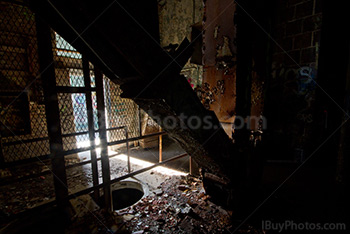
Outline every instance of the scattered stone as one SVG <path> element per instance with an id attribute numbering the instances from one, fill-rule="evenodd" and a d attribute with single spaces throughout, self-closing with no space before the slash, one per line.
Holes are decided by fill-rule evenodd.
<path id="1" fill-rule="evenodd" d="M 128 221 L 132 220 L 135 216 L 130 214 L 125 214 L 127 215 L 123 215 L 123 219 L 126 221 Z"/>
<path id="2" fill-rule="evenodd" d="M 154 193 L 158 196 L 161 196 L 163 193 L 164 192 L 160 189 L 156 189 L 155 191 L 154 189 Z"/>
<path id="3" fill-rule="evenodd" d="M 186 185 L 185 185 L 181 184 L 183 185 L 178 185 L 178 187 L 177 187 L 180 191 L 184 191 L 189 189 L 190 188 Z"/>
<path id="4" fill-rule="evenodd" d="M 132 232 L 132 234 L 141 234 L 145 232 L 142 230 L 138 231 Z"/>

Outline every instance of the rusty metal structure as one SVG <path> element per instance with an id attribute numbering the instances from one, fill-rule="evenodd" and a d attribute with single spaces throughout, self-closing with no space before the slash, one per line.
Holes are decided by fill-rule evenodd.
<path id="1" fill-rule="evenodd" d="M 131 142 L 154 137 L 159 137 L 159 149 L 162 150 L 161 136 L 166 133 L 162 131 L 143 136 L 140 127 L 140 108 L 134 101 L 121 97 L 120 85 L 113 82 L 84 56 L 34 13 L 25 2 L 7 2 L 1 1 L 1 6 L 1 42 L 1 91 L 1 146 L 0 150 L 1 170 L 6 171 L 10 168 L 37 162 L 43 166 L 44 170 L 33 169 L 33 173 L 23 175 L 20 170 L 9 178 L 1 180 L 1 186 L 15 184 L 29 179 L 47 176 L 53 174 L 53 180 L 47 185 L 54 188 L 54 196 L 45 194 L 49 200 L 42 205 L 31 210 L 39 209 L 56 203 L 64 207 L 68 200 L 81 194 L 92 192 L 95 199 L 99 199 L 101 187 L 104 191 L 106 206 L 112 209 L 111 205 L 110 188 L 111 184 L 149 170 L 155 167 L 187 156 L 187 154 L 180 155 L 170 159 L 162 160 L 161 150 L 158 164 L 136 171 L 131 171 L 129 153 L 129 146 Z M 71 191 L 68 185 L 67 169 L 91 163 L 91 171 L 93 186 L 77 192 Z M 122 144 L 126 145 L 128 160 L 126 165 L 128 173 L 121 177 L 110 180 L 109 158 L 117 156 L 108 154 L 108 148 L 116 146 Z M 90 152 L 90 159 L 70 165 L 66 163 L 71 157 L 76 158 L 77 152 Z M 103 183 L 99 183 L 98 162 L 102 163 L 102 171 Z M 101 147 L 101 158 L 96 154 L 96 147 Z"/>
<path id="2" fill-rule="evenodd" d="M 213 173 L 223 179 L 227 185 L 238 179 L 237 171 L 239 154 L 235 154 L 235 146 L 222 128 L 214 112 L 206 110 L 195 93 L 188 84 L 187 80 L 179 74 L 182 68 L 192 53 L 191 44 L 186 38 L 175 51 L 168 52 L 159 45 L 158 18 L 156 1 L 146 3 L 141 1 L 121 2 L 104 1 L 97 4 L 77 1 L 69 2 L 70 7 L 66 7 L 68 2 L 62 1 L 53 2 L 39 1 L 30 1 L 30 7 L 67 41 L 71 41 L 73 46 L 115 83 L 121 85 L 122 97 L 131 99 L 155 119 L 165 120 L 171 115 L 175 121 L 170 128 L 168 123 L 161 122 L 159 123 L 168 134 L 174 139 L 209 173 Z M 196 129 L 187 127 L 183 128 L 180 119 L 181 114 L 187 116 L 196 116 L 202 120 L 209 115 L 212 128 L 204 128 L 200 126 Z M 124 22 L 112 26 L 110 22 Z M 227 189 L 233 189 L 230 184 Z M 104 12 L 100 16 L 98 12 Z"/>

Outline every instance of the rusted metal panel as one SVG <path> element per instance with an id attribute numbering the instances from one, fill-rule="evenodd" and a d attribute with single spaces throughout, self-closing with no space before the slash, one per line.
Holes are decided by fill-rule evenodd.
<path id="1" fill-rule="evenodd" d="M 207 108 L 214 111 L 229 137 L 232 136 L 233 125 L 235 112 L 236 92 L 236 68 L 235 64 L 236 58 L 236 44 L 235 46 L 236 32 L 234 22 L 234 17 L 236 6 L 233 1 L 226 0 L 222 1 L 217 0 L 213 1 L 205 1 L 205 8 L 203 46 L 203 55 L 204 69 L 202 90 L 204 91 L 205 98 L 207 102 Z"/>
<path id="2" fill-rule="evenodd" d="M 97 51 L 103 50 L 107 53 L 98 53 L 103 62 L 112 66 L 101 66 L 101 70 L 108 75 L 112 74 L 107 70 L 112 69 L 113 74 L 118 74 L 118 58 L 109 55 L 116 53 L 122 54 L 126 62 L 134 67 L 139 75 L 132 74 L 120 78 L 113 77 L 112 81 L 122 83 L 121 88 L 123 92 L 122 97 L 132 99 L 154 119 L 160 119 L 160 124 L 167 133 L 181 145 L 201 166 L 206 168 L 209 172 L 219 176 L 229 181 L 234 181 L 233 178 L 237 178 L 238 168 L 235 146 L 221 127 L 219 121 L 214 112 L 206 110 L 189 84 L 186 78 L 179 74 L 183 66 L 189 59 L 192 53 L 190 44 L 186 39 L 172 55 L 177 58 L 175 63 L 168 55 L 152 38 L 131 18 L 124 13 L 120 15 L 108 11 L 108 15 L 103 15 L 89 30 L 88 35 L 83 35 L 85 39 L 91 42 L 91 48 L 87 48 L 81 40 L 76 42 L 76 48 L 88 57 L 92 61 L 96 60 L 96 56 L 91 56 L 92 50 Z M 69 3 L 71 8 L 65 8 L 67 1 L 54 1 L 63 16 L 68 18 L 69 22 L 78 30 L 88 26 L 89 19 L 84 21 L 84 17 L 92 17 L 99 11 L 94 6 L 100 4 L 78 1 L 73 4 Z M 60 32 L 66 30 L 68 26 L 63 22 L 45 1 L 40 1 L 34 5 L 40 4 L 39 14 L 43 14 Z M 138 4 L 137 9 L 129 8 L 132 15 L 137 14 L 137 20 L 142 16 L 146 18 L 153 12 L 139 11 L 140 6 L 148 7 L 149 3 L 139 1 L 130 1 L 129 5 Z M 193 128 L 188 120 L 193 117 L 199 119 L 200 125 Z M 84 15 L 83 18 L 71 17 L 71 11 L 77 11 Z M 222 45 L 220 55 L 225 55 L 233 52 Z M 74 38 L 74 32 L 65 32 L 62 37 Z M 223 60 L 231 64 L 233 60 L 226 60 L 227 57 L 219 56 L 221 66 Z M 116 12 L 122 12 L 121 7 L 114 3 L 113 8 Z M 186 116 L 187 120 L 184 127 L 180 116 Z M 114 24 L 122 20 L 124 24 Z M 205 127 L 207 119 L 210 127 Z M 43 7 L 49 10 L 43 12 Z M 169 124 L 169 117 L 173 124 Z"/>
<path id="3" fill-rule="evenodd" d="M 236 10 L 236 6 L 234 1 L 228 0 L 214 0 L 210 1 L 205 1 L 204 16 L 204 24 L 203 39 L 204 45 L 203 49 L 204 53 L 203 58 L 203 64 L 206 66 L 216 66 L 218 63 L 218 59 L 223 56 L 229 56 L 230 53 L 234 60 L 234 57 L 236 53 L 236 49 L 235 42 L 236 32 L 234 24 L 234 15 Z"/>

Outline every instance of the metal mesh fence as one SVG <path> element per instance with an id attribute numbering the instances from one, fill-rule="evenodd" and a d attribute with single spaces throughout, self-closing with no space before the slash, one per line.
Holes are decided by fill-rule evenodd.
<path id="1" fill-rule="evenodd" d="M 37 157 L 49 155 L 50 151 L 42 85 L 39 76 L 39 70 L 35 15 L 25 6 L 19 4 L 0 1 L 0 122 L 0 150 L 0 166 L 4 167 L 10 164 L 19 164 Z M 1 214 L 11 215 L 31 208 L 36 204 L 46 201 L 54 197 L 53 183 L 52 176 L 47 176 L 30 179 L 0 187 L 0 210 Z M 6 181 L 7 177 L 18 178 L 27 176 L 47 170 L 42 162 L 28 166 L 23 164 L 19 167 L 10 167 L 5 170 L 1 169 L 1 182 Z M 3 177 L 3 172 L 7 173 Z"/>
<path id="2" fill-rule="evenodd" d="M 103 80 L 104 88 L 106 119 L 108 132 L 107 136 L 109 142 L 125 139 L 125 130 L 118 128 L 126 126 L 128 129 L 129 137 L 138 137 L 140 132 L 139 127 L 138 106 L 131 100 L 120 98 L 121 91 L 118 85 L 110 81 L 110 79 L 104 76 Z M 83 93 L 58 93 L 60 115 L 64 147 L 65 150 L 71 150 L 89 146 L 88 125 L 86 101 L 86 95 Z M 66 41 L 55 32 L 54 40 L 55 50 L 54 49 L 56 69 L 56 83 L 58 86 L 71 87 L 85 87 L 84 80 L 82 62 L 82 56 Z M 95 130 L 98 130 L 97 109 L 96 92 L 91 92 L 94 117 L 94 124 Z M 93 65 L 89 64 L 91 87 L 95 87 L 95 79 Z M 86 133 L 73 136 L 74 133 Z"/>
<path id="3" fill-rule="evenodd" d="M 53 177 L 50 172 L 51 160 L 41 160 L 50 156 L 50 148 L 44 102 L 44 93 L 40 77 L 40 72 L 35 15 L 24 5 L 0 1 L 0 166 L 1 178 L 6 180 L 0 186 L 0 213 L 13 214 L 32 208 L 36 205 L 54 199 L 54 192 Z M 88 90 L 84 81 L 82 55 L 58 34 L 52 31 L 52 49 L 56 80 L 59 114 L 62 135 L 63 149 L 71 154 L 65 156 L 67 178 L 69 193 L 81 190 L 92 185 L 92 172 L 90 164 L 77 167 L 69 166 L 70 162 L 74 163 L 90 158 L 89 152 L 85 152 L 81 155 L 74 154 L 74 151 L 90 146 L 88 123 L 88 109 L 86 99 Z M 141 132 L 139 107 L 131 100 L 119 97 L 122 92 L 119 86 L 104 76 L 103 83 L 108 142 L 122 140 L 126 138 L 124 127 L 128 128 L 128 138 L 140 136 Z M 91 91 L 94 130 L 98 130 L 97 105 L 96 91 Z M 95 87 L 94 66 L 89 62 L 90 80 L 91 87 Z M 123 162 L 120 167 L 114 169 L 121 173 L 126 172 Z M 27 164 L 23 162 L 33 161 L 42 155 L 40 162 Z M 97 145 L 99 135 L 95 133 Z M 3 177 L 5 171 L 8 175 Z"/>
<path id="4" fill-rule="evenodd" d="M 3 162 L 11 162 L 49 154 L 49 145 L 47 137 L 47 128 L 45 112 L 43 101 L 43 92 L 40 79 L 38 79 L 39 71 L 35 20 L 35 16 L 27 7 L 12 3 L 4 2 L 0 2 L 0 102 L 1 138 L 3 157 Z"/>
<path id="5" fill-rule="evenodd" d="M 5 164 L 9 162 L 19 162 L 25 159 L 29 159 L 39 156 L 46 156 L 50 154 L 49 144 L 42 85 L 39 76 L 39 69 L 37 45 L 35 16 L 26 6 L 0 1 L 0 87 L 1 149 L 3 155 L 2 159 Z M 77 93 L 62 92 L 58 94 L 61 129 L 64 150 L 75 150 L 89 145 L 86 97 L 85 93 L 81 92 Z M 125 139 L 125 130 L 116 128 L 126 126 L 130 137 L 140 136 L 139 111 L 138 106 L 131 100 L 120 98 L 121 91 L 119 87 L 104 76 L 104 84 L 106 115 L 109 142 Z M 68 87 L 85 87 L 83 74 L 82 55 L 58 34 L 53 31 L 52 36 L 53 53 L 56 81 L 56 85 L 62 88 Z M 92 97 L 95 130 L 98 130 L 96 93 L 91 91 Z M 91 63 L 89 67 L 91 80 L 91 87 L 95 87 L 94 67 Z"/>
<path id="6" fill-rule="evenodd" d="M 140 135 L 139 113 L 139 109 L 137 105 L 133 101 L 129 99 L 124 99 L 119 96 L 122 92 L 119 86 L 112 82 L 106 77 L 104 77 L 104 86 L 106 113 L 107 129 L 112 129 L 118 127 L 127 127 L 128 131 L 129 137 L 136 137 Z M 109 142 L 125 139 L 125 133 L 123 129 L 116 130 L 108 130 L 108 138 Z"/>

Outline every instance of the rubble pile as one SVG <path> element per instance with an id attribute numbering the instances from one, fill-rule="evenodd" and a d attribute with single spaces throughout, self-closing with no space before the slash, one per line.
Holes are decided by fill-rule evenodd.
<path id="1" fill-rule="evenodd" d="M 31 164 L 31 167 L 22 167 L 12 172 L 13 179 L 19 178 L 23 176 L 28 176 L 34 174 L 34 175 L 41 172 L 48 172 L 48 174 L 42 175 L 37 175 L 36 177 L 13 183 L 1 186 L 0 187 L 0 217 L 7 217 L 27 210 L 55 199 L 55 195 L 53 181 L 53 177 L 50 170 L 47 166 L 38 164 Z M 73 193 L 87 188 L 93 185 L 92 178 L 91 165 L 85 165 L 67 169 L 67 181 L 69 193 Z M 111 173 L 112 179 L 126 174 L 127 170 L 123 164 L 116 160 L 111 160 L 111 164 L 113 167 Z M 99 169 L 99 177 L 102 178 L 101 166 Z"/>
<path id="2" fill-rule="evenodd" d="M 231 228 L 230 219 L 230 213 L 209 201 L 209 196 L 205 194 L 204 190 L 200 181 L 194 177 L 188 176 L 179 178 L 172 177 L 164 182 L 149 196 L 144 198 L 134 206 L 118 211 L 118 214 L 123 216 L 127 229 L 136 234 L 139 233 L 230 233 L 229 230 Z"/>

